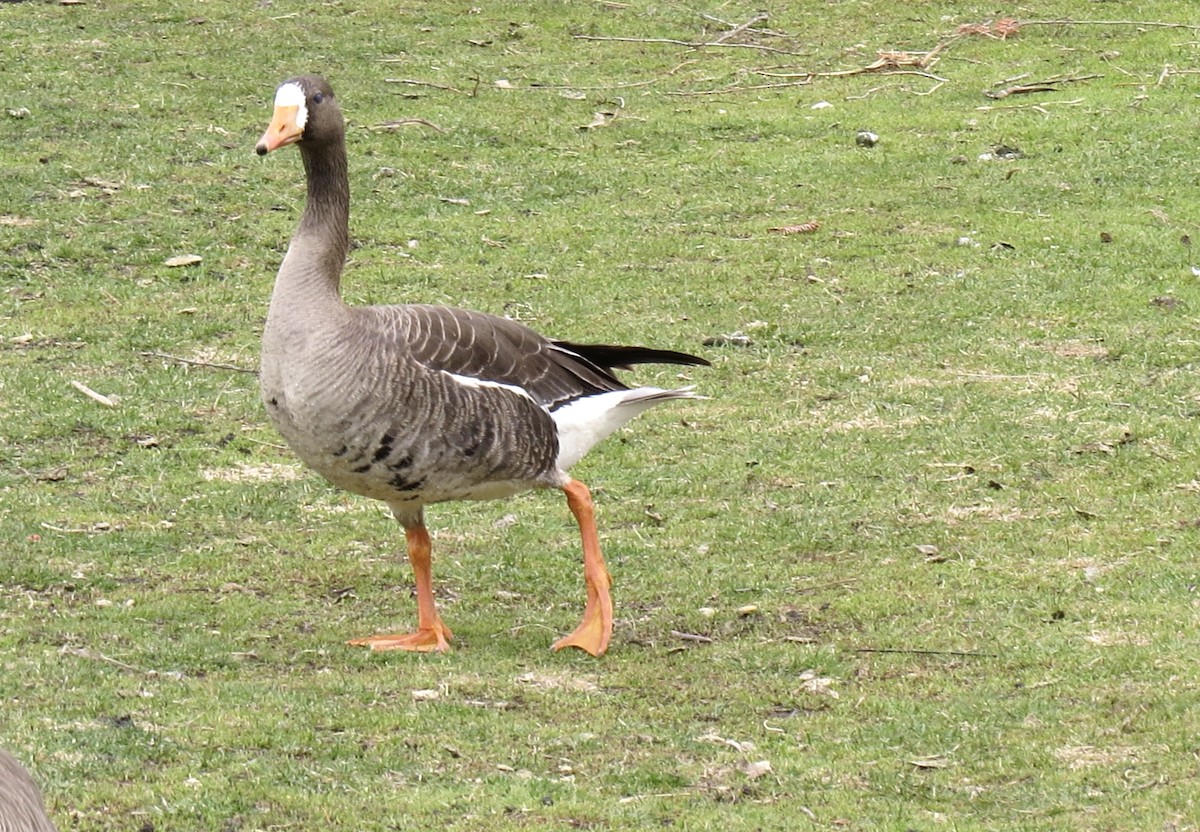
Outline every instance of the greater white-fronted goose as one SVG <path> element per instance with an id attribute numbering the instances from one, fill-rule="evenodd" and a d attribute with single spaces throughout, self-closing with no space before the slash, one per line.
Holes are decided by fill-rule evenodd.
<path id="1" fill-rule="evenodd" d="M 642 411 L 667 400 L 696 397 L 689 389 L 628 388 L 611 371 L 636 363 L 709 364 L 704 359 L 674 351 L 552 341 L 509 319 L 461 309 L 429 305 L 347 306 L 338 289 L 348 247 L 349 193 L 344 119 L 329 83 L 316 75 L 287 79 L 277 90 L 272 121 L 255 148 L 260 156 L 291 143 L 298 145 L 307 177 L 307 203 L 276 278 L 263 337 L 260 390 L 270 418 L 300 459 L 339 488 L 386 502 L 406 532 L 407 552 L 416 580 L 418 630 L 408 634 L 371 636 L 349 642 L 379 650 L 444 651 L 452 635 L 437 613 L 432 585 L 430 539 L 423 517 L 425 505 L 449 500 L 502 498 L 530 488 L 561 488 L 581 531 L 587 601 L 580 626 L 552 647 L 576 647 L 598 656 L 606 650 L 613 627 L 609 576 L 602 556 L 588 487 L 566 473 L 589 449 Z"/>
<path id="2" fill-rule="evenodd" d="M 40 790 L 24 767 L 7 752 L 0 750 L 0 832 L 58 832 L 46 813 Z"/>

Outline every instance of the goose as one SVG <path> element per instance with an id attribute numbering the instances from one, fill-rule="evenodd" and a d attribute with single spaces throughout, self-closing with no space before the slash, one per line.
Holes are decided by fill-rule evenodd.
<path id="1" fill-rule="evenodd" d="M 46 814 L 42 795 L 36 784 L 21 763 L 5 751 L 0 750 L 0 832 L 57 832 L 56 827 Z"/>
<path id="2" fill-rule="evenodd" d="M 705 359 L 680 352 L 639 347 L 578 344 L 546 338 L 511 319 L 464 309 L 424 304 L 353 306 L 342 301 L 340 280 L 349 245 L 349 190 L 344 118 L 329 82 L 316 75 L 302 75 L 285 80 L 276 91 L 272 117 L 255 150 L 261 156 L 294 143 L 298 147 L 307 179 L 306 203 L 275 280 L 262 339 L 260 393 L 271 421 L 300 460 L 335 486 L 385 503 L 403 528 L 415 585 L 418 627 L 411 633 L 370 635 L 347 643 L 377 650 L 446 651 L 453 635 L 438 613 L 433 588 L 430 535 L 423 519 L 425 506 L 445 501 L 499 499 L 530 489 L 561 489 L 580 530 L 586 598 L 582 620 L 575 631 L 553 643 L 554 650 L 572 646 L 598 657 L 606 651 L 614 628 L 609 575 L 601 552 L 592 497 L 587 486 L 567 473 L 595 444 L 650 407 L 670 400 L 700 398 L 691 388 L 627 387 L 613 372 L 640 363 L 710 365 Z"/>

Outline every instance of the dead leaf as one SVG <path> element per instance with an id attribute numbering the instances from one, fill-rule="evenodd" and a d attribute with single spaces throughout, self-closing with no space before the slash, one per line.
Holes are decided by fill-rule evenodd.
<path id="1" fill-rule="evenodd" d="M 742 773 L 746 775 L 748 779 L 755 780 L 772 771 L 772 764 L 767 760 L 747 762 L 739 767 Z"/>
<path id="2" fill-rule="evenodd" d="M 744 333 L 738 331 L 732 333 L 714 336 L 705 339 L 702 343 L 705 346 L 727 346 L 750 347 L 753 343 L 750 337 Z"/>
<path id="3" fill-rule="evenodd" d="M 1137 438 L 1129 429 L 1125 429 L 1119 437 L 1113 440 L 1109 440 L 1087 443 L 1071 448 L 1071 452 L 1075 454 L 1100 453 L 1112 455 L 1122 446 L 1136 442 Z"/>
<path id="4" fill-rule="evenodd" d="M 812 233 L 819 229 L 822 224 L 818 221 L 810 221 L 805 223 L 767 228 L 768 232 L 783 234 L 793 234 Z"/>
<path id="5" fill-rule="evenodd" d="M 198 264 L 202 262 L 202 257 L 195 254 L 184 254 L 170 257 L 164 261 L 164 265 L 170 268 L 184 267 Z"/>
<path id="6" fill-rule="evenodd" d="M 980 23 L 970 24 L 961 24 L 955 31 L 955 35 L 978 35 L 1003 40 L 1018 34 L 1021 28 L 1020 22 L 1014 18 L 999 18 Z"/>
<path id="7" fill-rule="evenodd" d="M 703 741 L 712 742 L 729 746 L 740 753 L 754 751 L 757 747 L 755 743 L 749 740 L 741 741 L 725 738 L 715 734 L 706 734 L 696 737 L 697 741 Z"/>
<path id="8" fill-rule="evenodd" d="M 40 482 L 58 482 L 67 479 L 70 470 L 65 466 L 60 466 L 42 472 L 36 475 L 36 480 Z"/>
<path id="9" fill-rule="evenodd" d="M 924 556 L 927 562 L 931 563 L 944 562 L 946 558 L 941 554 L 938 546 L 931 544 L 918 544 L 915 547 L 918 552 Z"/>
<path id="10" fill-rule="evenodd" d="M 411 691 L 412 700 L 420 702 L 425 701 L 433 701 L 440 698 L 440 692 L 434 689 L 422 689 Z"/>
<path id="11" fill-rule="evenodd" d="M 119 183 L 91 176 L 85 176 L 83 179 L 83 184 L 98 188 L 105 192 L 110 194 L 115 193 L 121 189 L 121 184 Z"/>
<path id="12" fill-rule="evenodd" d="M 581 692 L 593 692 L 599 689 L 598 683 L 588 678 L 572 676 L 568 673 L 543 673 L 527 672 L 515 678 L 517 682 L 541 689 L 554 689 L 571 690 Z"/>
<path id="13" fill-rule="evenodd" d="M 594 112 L 592 121 L 587 124 L 578 126 L 578 129 L 582 131 L 590 130 L 608 126 L 609 122 L 609 117 L 613 114 L 601 112 Z"/>
<path id="14" fill-rule="evenodd" d="M 907 761 L 912 765 L 918 768 L 925 769 L 941 769 L 949 767 L 948 761 L 941 755 L 935 755 L 933 756 L 914 759 Z"/>
<path id="15" fill-rule="evenodd" d="M 835 680 L 831 678 L 818 676 L 816 670 L 806 670 L 800 674 L 801 688 L 805 692 L 829 697 L 837 700 L 841 695 L 831 687 Z"/>

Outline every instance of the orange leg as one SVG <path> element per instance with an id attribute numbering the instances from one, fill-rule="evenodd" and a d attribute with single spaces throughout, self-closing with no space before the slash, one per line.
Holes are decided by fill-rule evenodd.
<path id="1" fill-rule="evenodd" d="M 613 629 L 613 609 L 609 591 L 611 580 L 601 552 L 595 523 L 593 502 L 588 488 L 581 481 L 573 480 L 563 487 L 570 508 L 578 523 L 582 539 L 584 576 L 587 598 L 582 621 L 571 634 L 555 642 L 551 648 L 557 651 L 565 647 L 579 648 L 595 656 L 601 656 L 607 649 Z"/>
<path id="2" fill-rule="evenodd" d="M 415 633 L 389 635 L 381 634 L 350 641 L 351 645 L 368 647 L 374 650 L 401 650 L 425 652 L 442 652 L 448 650 L 452 633 L 442 622 L 437 612 L 432 585 L 431 554 L 431 543 L 428 531 L 422 524 L 406 528 L 408 558 L 413 570 L 416 586 L 418 610 L 418 627 Z"/>

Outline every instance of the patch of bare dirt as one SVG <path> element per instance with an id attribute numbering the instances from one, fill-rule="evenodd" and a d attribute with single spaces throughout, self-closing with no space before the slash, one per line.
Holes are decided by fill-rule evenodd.
<path id="1" fill-rule="evenodd" d="M 1056 759 L 1065 764 L 1072 770 L 1103 766 L 1127 765 L 1139 762 L 1139 749 L 1132 746 L 1116 746 L 1105 748 L 1087 745 L 1079 746 L 1064 746 L 1056 749 L 1052 752 Z"/>
<path id="2" fill-rule="evenodd" d="M 239 482 L 293 481 L 299 479 L 303 473 L 300 466 L 271 463 L 250 464 L 246 463 L 239 463 L 233 467 L 204 469 L 201 474 L 206 481 Z"/>

